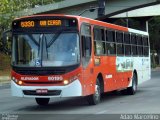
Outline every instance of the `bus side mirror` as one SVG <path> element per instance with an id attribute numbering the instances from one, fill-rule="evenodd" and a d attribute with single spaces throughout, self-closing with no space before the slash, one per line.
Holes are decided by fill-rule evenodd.
<path id="1" fill-rule="evenodd" d="M 12 31 L 11 30 L 7 30 L 3 32 L 2 37 L 2 45 L 3 47 L 2 48 L 5 53 L 10 55 L 11 53 L 11 47 L 12 35 Z"/>

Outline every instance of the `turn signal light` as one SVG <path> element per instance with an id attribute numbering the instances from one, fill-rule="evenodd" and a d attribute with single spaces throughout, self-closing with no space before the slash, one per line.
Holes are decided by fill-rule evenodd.
<path id="1" fill-rule="evenodd" d="M 18 84 L 21 85 L 24 83 L 22 81 L 18 81 Z"/>
<path id="2" fill-rule="evenodd" d="M 23 84 L 23 81 L 19 80 L 21 81 L 18 80 L 14 77 L 11 78 L 16 84 L 21 85 Z"/>
<path id="3" fill-rule="evenodd" d="M 67 80 L 65 80 L 63 81 L 64 85 L 66 85 L 70 82 Z"/>

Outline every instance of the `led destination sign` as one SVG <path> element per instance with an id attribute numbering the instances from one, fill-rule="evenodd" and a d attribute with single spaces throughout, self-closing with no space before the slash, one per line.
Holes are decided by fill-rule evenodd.
<path id="1" fill-rule="evenodd" d="M 77 25 L 77 20 L 75 19 L 24 19 L 20 20 L 15 20 L 12 25 L 13 29 L 24 29 L 28 28 L 26 29 L 37 28 L 45 28 L 60 27 L 76 27 Z"/>
<path id="2" fill-rule="evenodd" d="M 61 26 L 62 25 L 62 21 L 60 20 L 41 20 L 40 22 L 40 26 L 43 26 L 41 27 L 46 26 Z"/>
<path id="3" fill-rule="evenodd" d="M 38 25 L 42 27 L 51 26 L 61 26 L 62 25 L 62 21 L 60 20 L 40 20 L 38 24 L 40 24 Z M 25 28 L 35 27 L 36 21 L 21 21 L 20 23 L 20 27 Z"/>

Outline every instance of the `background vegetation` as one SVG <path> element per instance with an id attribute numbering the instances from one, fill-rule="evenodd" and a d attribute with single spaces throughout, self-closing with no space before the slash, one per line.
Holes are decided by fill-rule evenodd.
<path id="1" fill-rule="evenodd" d="M 4 51 L 4 48 L 2 44 L 2 35 L 3 31 L 8 30 L 6 29 L 10 29 L 12 20 L 18 17 L 19 17 L 17 13 L 17 12 L 25 10 L 32 8 L 37 7 L 41 5 L 44 5 L 53 3 L 62 1 L 64 0 L 0 0 L 0 76 L 2 75 L 6 75 L 10 73 L 10 55 L 8 55 L 8 53 Z M 8 43 L 8 46 L 10 46 L 10 43 Z"/>
<path id="2" fill-rule="evenodd" d="M 9 56 L 4 54 L 4 49 L 2 45 L 2 32 L 8 29 L 10 29 L 11 23 L 11 22 L 14 18 L 19 17 L 17 14 L 17 12 L 25 10 L 36 7 L 42 5 L 44 5 L 57 2 L 64 1 L 62 0 L 0 0 L 0 72 L 2 75 L 2 70 L 6 75 L 6 70 L 10 69 L 10 58 Z M 149 26 L 150 40 L 151 52 L 153 53 L 151 57 L 152 59 L 152 67 L 154 67 L 159 64 L 160 64 L 160 28 L 160 17 L 153 17 L 149 22 Z M 10 46 L 9 44 L 8 46 Z"/>

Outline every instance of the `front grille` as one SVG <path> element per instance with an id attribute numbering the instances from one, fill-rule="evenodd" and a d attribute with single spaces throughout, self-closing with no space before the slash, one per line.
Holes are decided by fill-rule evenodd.
<path id="1" fill-rule="evenodd" d="M 44 70 L 17 70 L 16 72 L 23 75 L 58 75 L 65 74 L 65 70 L 46 70 L 48 71 Z"/>
<path id="2" fill-rule="evenodd" d="M 51 75 L 60 75 L 65 74 L 74 70 L 79 67 L 80 64 L 74 64 L 76 65 L 61 67 L 22 67 L 12 66 L 13 70 L 14 71 L 19 74 L 24 75 L 34 75 L 38 76 L 40 75 L 44 76 Z"/>
<path id="3" fill-rule="evenodd" d="M 46 85 L 54 84 L 58 84 L 63 82 L 64 81 L 60 81 L 48 82 L 38 82 L 40 81 L 30 82 L 26 81 L 23 83 L 28 84 L 33 84 L 31 85 L 35 84 L 38 85 L 36 84 L 41 85 L 47 84 Z"/>
<path id="4" fill-rule="evenodd" d="M 48 90 L 48 93 L 41 93 L 43 94 L 36 93 L 36 90 L 23 90 L 24 95 L 30 95 L 43 96 L 53 96 L 60 95 L 61 94 L 61 90 Z"/>

